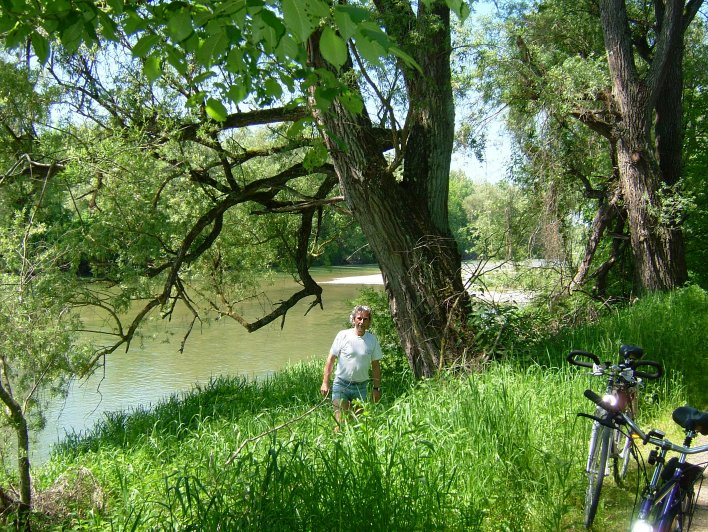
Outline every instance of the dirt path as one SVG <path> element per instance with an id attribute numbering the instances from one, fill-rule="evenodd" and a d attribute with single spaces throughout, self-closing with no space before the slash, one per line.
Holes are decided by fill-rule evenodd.
<path id="1" fill-rule="evenodd" d="M 698 498 L 691 528 L 691 532 L 708 532 L 708 471 L 704 471 L 704 478 L 701 490 Z M 702 453 L 689 459 L 692 463 L 702 463 L 708 460 L 708 453 Z M 708 444 L 708 436 L 701 436 L 694 442 L 694 446 L 698 446 Z"/>

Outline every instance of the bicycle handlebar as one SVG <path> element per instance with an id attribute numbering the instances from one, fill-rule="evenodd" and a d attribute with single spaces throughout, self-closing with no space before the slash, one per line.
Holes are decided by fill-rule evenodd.
<path id="1" fill-rule="evenodd" d="M 581 350 L 574 350 L 569 353 L 566 359 L 570 364 L 579 366 L 592 368 L 594 364 L 595 365 L 601 365 L 600 359 L 593 353 Z M 585 357 L 591 359 L 592 363 L 582 360 L 578 360 L 577 357 Z"/>
<path id="2" fill-rule="evenodd" d="M 649 443 L 668 450 L 683 454 L 698 454 L 704 452 L 708 452 L 708 444 L 695 447 L 687 447 L 678 445 L 663 437 L 659 438 L 645 432 L 636 424 L 634 420 L 623 412 L 619 410 L 617 406 L 609 404 L 603 401 L 601 397 L 592 390 L 588 389 L 584 393 L 585 397 L 611 414 L 613 418 L 621 418 L 621 422 L 627 424 L 641 439 L 645 444 Z"/>
<path id="3" fill-rule="evenodd" d="M 649 379 L 658 379 L 663 376 L 664 371 L 663 367 L 660 363 L 652 361 L 639 361 L 633 365 L 634 375 L 642 378 Z M 636 369 L 643 366 L 653 367 L 655 371 L 651 373 L 644 372 Z"/>
<path id="4" fill-rule="evenodd" d="M 646 379 L 654 380 L 662 377 L 664 372 L 663 367 L 659 362 L 644 360 L 630 360 L 628 367 L 634 371 L 634 376 Z M 590 352 L 582 350 L 572 350 L 566 357 L 567 362 L 573 365 L 590 368 L 594 368 L 602 365 L 598 356 Z M 650 372 L 639 370 L 637 369 L 643 366 L 653 368 L 654 371 Z M 582 358 L 586 358 L 592 361 L 582 360 Z"/>

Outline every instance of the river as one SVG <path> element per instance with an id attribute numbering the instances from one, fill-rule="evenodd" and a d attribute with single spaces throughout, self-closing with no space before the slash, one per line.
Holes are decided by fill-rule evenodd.
<path id="1" fill-rule="evenodd" d="M 250 334 L 232 319 L 223 319 L 200 327 L 196 324 L 181 354 L 178 349 L 190 321 L 186 314 L 177 314 L 170 322 L 159 320 L 148 326 L 144 338 L 133 342 L 129 351 L 118 351 L 107 356 L 104 369 L 84 381 L 73 383 L 66 398 L 52 402 L 47 413 L 47 426 L 37 436 L 32 448 L 32 460 L 35 465 L 46 461 L 52 445 L 61 440 L 65 434 L 85 432 L 108 412 L 148 407 L 173 394 L 190 390 L 197 383 L 207 383 L 212 377 L 242 375 L 252 378 L 263 377 L 299 361 L 320 357 L 323 362 L 336 332 L 346 326 L 351 302 L 365 285 L 380 286 L 380 275 L 376 267 L 342 267 L 313 270 L 313 277 L 322 285 L 324 310 L 317 307 L 304 314 L 313 298 L 306 298 L 289 311 L 281 331 L 280 320 Z M 271 301 L 288 298 L 298 287 L 289 276 L 281 276 L 264 289 Z M 250 320 L 259 317 L 260 303 L 252 303 L 250 308 L 243 309 Z"/>

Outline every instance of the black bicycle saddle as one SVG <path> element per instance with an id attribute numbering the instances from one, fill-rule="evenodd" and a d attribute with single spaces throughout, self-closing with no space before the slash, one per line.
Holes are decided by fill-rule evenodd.
<path id="1" fill-rule="evenodd" d="M 674 410 L 672 417 L 675 422 L 686 430 L 694 430 L 704 435 L 708 435 L 708 412 L 703 412 L 697 409 L 687 406 L 683 406 Z"/>

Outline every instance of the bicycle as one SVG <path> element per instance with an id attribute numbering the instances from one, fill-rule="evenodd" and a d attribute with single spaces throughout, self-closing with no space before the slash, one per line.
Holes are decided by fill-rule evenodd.
<path id="1" fill-rule="evenodd" d="M 696 501 L 702 486 L 703 473 L 707 463 L 693 464 L 686 462 L 687 456 L 708 451 L 708 445 L 690 447 L 693 439 L 699 434 L 708 435 L 708 413 L 686 406 L 675 409 L 672 415 L 673 420 L 684 429 L 685 438 L 682 446 L 667 440 L 663 432 L 653 429 L 646 433 L 636 424 L 634 420 L 616 407 L 608 403 L 591 390 L 586 390 L 584 395 L 607 413 L 597 421 L 618 431 L 623 424 L 645 444 L 651 444 L 656 447 L 649 454 L 648 463 L 654 466 L 652 477 L 647 483 L 640 500 L 637 518 L 632 520 L 631 532 L 684 532 L 690 529 Z M 669 450 L 679 454 L 667 461 L 666 457 Z"/>
<path id="2" fill-rule="evenodd" d="M 592 376 L 607 376 L 607 384 L 604 399 L 617 407 L 624 413 L 632 417 L 636 417 L 638 402 L 638 389 L 644 379 L 659 379 L 663 374 L 663 368 L 660 363 L 641 359 L 645 355 L 641 347 L 630 345 L 622 345 L 619 349 L 619 361 L 615 365 L 609 362 L 601 363 L 599 357 L 588 351 L 572 350 L 567 357 L 567 361 L 576 366 L 592 368 Z M 608 467 L 608 457 L 612 463 L 612 471 L 616 483 L 620 486 L 627 472 L 633 447 L 631 434 L 624 434 L 618 430 L 614 430 L 598 421 L 604 414 L 602 407 L 598 406 L 594 416 L 588 416 L 595 420 L 592 427 L 588 448 L 588 456 L 586 464 L 586 472 L 588 476 L 588 484 L 586 492 L 584 521 L 586 528 L 590 528 L 597 512 L 601 490 Z M 654 368 L 652 374 L 638 369 L 643 366 Z M 591 359 L 591 363 L 582 358 Z"/>

